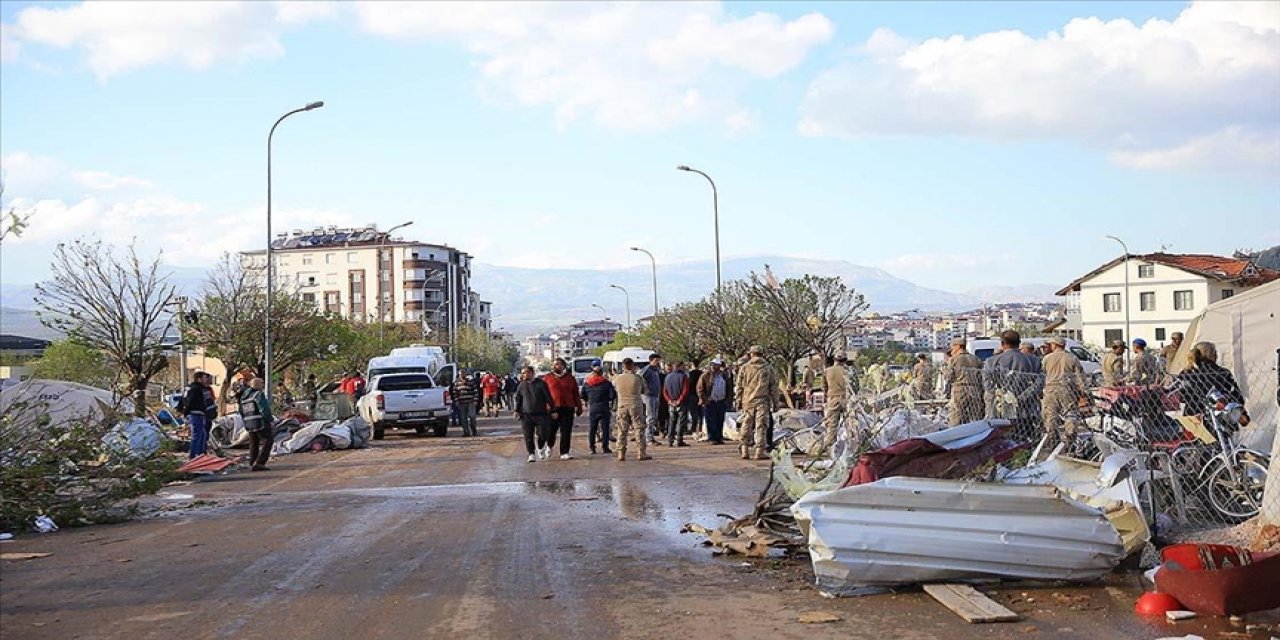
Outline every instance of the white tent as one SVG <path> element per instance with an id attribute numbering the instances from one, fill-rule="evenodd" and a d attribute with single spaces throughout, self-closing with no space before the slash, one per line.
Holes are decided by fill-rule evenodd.
<path id="1" fill-rule="evenodd" d="M 1188 328 L 1175 362 L 1184 362 L 1193 343 L 1206 341 L 1214 343 L 1218 351 L 1218 363 L 1233 373 L 1246 400 L 1246 408 L 1254 420 L 1250 427 L 1241 431 L 1242 442 L 1254 449 L 1271 452 L 1272 458 L 1264 507 L 1264 518 L 1280 525 L 1280 447 L 1280 442 L 1275 439 L 1276 423 L 1280 417 L 1277 390 L 1280 361 L 1280 281 L 1274 281 L 1209 306 Z"/>
<path id="2" fill-rule="evenodd" d="M 53 423 L 86 418 L 101 420 L 111 411 L 129 414 L 133 413 L 133 404 L 129 399 L 117 396 L 108 391 L 77 383 L 56 380 L 30 379 L 0 391 L 0 413 L 7 413 L 15 404 L 24 403 L 35 409 L 26 413 L 34 420 L 41 415 L 48 415 Z"/>

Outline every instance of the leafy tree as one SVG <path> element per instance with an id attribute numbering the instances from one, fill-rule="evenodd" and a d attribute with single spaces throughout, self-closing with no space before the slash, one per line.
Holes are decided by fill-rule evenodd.
<path id="1" fill-rule="evenodd" d="M 123 255 L 118 255 L 112 246 L 77 240 L 69 244 L 59 244 L 53 253 L 52 279 L 37 285 L 39 311 L 38 316 L 42 324 L 103 353 L 114 368 L 122 369 L 132 391 L 137 415 L 145 415 L 146 387 L 151 378 L 168 365 L 161 340 L 167 328 L 168 308 L 175 298 L 175 289 L 159 271 L 160 257 L 144 263 L 131 244 Z"/>
<path id="2" fill-rule="evenodd" d="M 30 363 L 34 377 L 45 379 L 62 380 L 79 383 L 101 388 L 109 388 L 113 386 L 114 372 L 100 351 L 77 340 L 67 339 L 54 342 L 48 347 L 40 358 Z"/>
<path id="3" fill-rule="evenodd" d="M 513 344 L 493 338 L 485 332 L 470 326 L 463 326 L 458 329 L 453 354 L 459 367 L 477 370 L 489 371 L 501 375 L 513 372 L 519 360 L 518 349 Z"/>
<path id="4" fill-rule="evenodd" d="M 376 323 L 366 323 L 334 319 L 333 344 L 334 348 L 308 365 L 309 373 L 315 374 L 319 380 L 328 380 L 350 371 L 364 371 L 372 358 L 389 354 L 391 349 L 408 346 L 421 339 L 421 329 L 415 325 L 397 324 L 387 324 L 380 340 L 380 326 Z"/>

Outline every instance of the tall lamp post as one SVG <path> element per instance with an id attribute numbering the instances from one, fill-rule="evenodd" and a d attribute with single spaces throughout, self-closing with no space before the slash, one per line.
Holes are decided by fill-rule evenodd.
<path id="1" fill-rule="evenodd" d="M 647 255 L 651 261 L 652 271 L 653 306 L 653 316 L 656 320 L 659 310 L 657 287 L 656 261 L 652 253 L 645 249 L 637 247 L 631 247 L 631 251 L 641 252 Z"/>
<path id="2" fill-rule="evenodd" d="M 704 172 L 690 167 L 686 165 L 678 165 L 677 169 L 683 171 L 696 173 L 702 175 L 710 183 L 713 194 L 713 202 L 715 245 L 716 275 L 716 293 L 718 294 L 721 289 L 721 268 L 718 213 L 718 191 L 714 182 L 710 176 Z"/>
<path id="3" fill-rule="evenodd" d="M 267 220 L 266 277 L 267 281 L 264 326 L 264 382 L 269 395 L 272 391 L 271 381 L 272 373 L 271 315 L 274 286 L 274 267 L 272 259 L 273 246 L 272 215 L 272 143 L 275 130 L 283 120 L 296 113 L 313 110 L 324 106 L 324 101 L 316 101 L 284 114 L 274 123 L 269 132 L 267 144 Z"/>
<path id="4" fill-rule="evenodd" d="M 629 292 L 625 288 L 615 284 L 610 284 L 609 287 L 621 290 L 624 294 L 626 302 L 627 318 L 627 325 L 629 329 L 631 326 L 631 309 L 629 297 Z"/>
<path id="5" fill-rule="evenodd" d="M 1124 342 L 1126 343 L 1125 354 L 1126 363 L 1130 360 L 1129 353 L 1129 344 L 1132 339 L 1130 328 L 1130 301 L 1129 278 L 1129 270 L 1128 266 L 1130 254 L 1125 243 L 1116 236 L 1109 235 L 1105 237 L 1115 241 L 1120 244 L 1124 252 L 1124 297 L 1123 306 L 1125 317 L 1125 332 Z"/>
<path id="6" fill-rule="evenodd" d="M 590 307 L 591 306 L 600 310 L 604 320 L 608 319 L 606 311 L 603 306 L 595 303 L 591 303 Z"/>
<path id="7" fill-rule="evenodd" d="M 378 247 L 377 260 L 379 306 L 379 345 L 380 349 L 384 349 L 384 340 L 386 309 L 385 293 L 383 290 L 385 280 L 383 278 L 383 254 L 385 242 L 391 233 L 399 229 L 412 225 L 414 221 L 408 221 L 392 227 L 381 234 Z"/>

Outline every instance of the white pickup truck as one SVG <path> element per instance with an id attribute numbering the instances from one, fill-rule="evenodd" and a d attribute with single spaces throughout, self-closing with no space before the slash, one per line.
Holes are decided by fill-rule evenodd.
<path id="1" fill-rule="evenodd" d="M 451 408 L 448 388 L 438 385 L 431 375 L 424 373 L 395 373 L 377 376 L 370 381 L 366 393 L 359 401 L 357 407 L 359 413 L 372 427 L 374 440 L 382 440 L 387 428 L 414 428 L 419 435 L 425 435 L 428 427 L 432 428 L 435 436 L 444 437 L 447 433 Z"/>

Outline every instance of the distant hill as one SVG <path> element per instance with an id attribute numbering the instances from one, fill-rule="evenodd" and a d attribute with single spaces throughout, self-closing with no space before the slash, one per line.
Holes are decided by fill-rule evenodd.
<path id="1" fill-rule="evenodd" d="M 1058 298 L 1053 294 L 1061 287 L 1047 284 L 1028 284 L 1015 286 L 992 286 L 969 289 L 964 293 L 984 304 L 997 304 L 1013 302 L 1040 302 L 1053 301 Z"/>
<path id="2" fill-rule="evenodd" d="M 622 293 L 608 286 L 616 283 L 630 292 L 633 320 L 652 314 L 653 305 L 650 267 L 611 270 L 533 269 L 499 266 L 477 263 L 473 270 L 473 287 L 483 298 L 494 302 L 494 326 L 518 333 L 590 319 L 598 319 L 601 313 L 589 305 L 595 303 L 604 306 L 612 319 L 625 322 L 626 312 Z M 810 274 L 841 277 L 844 282 L 864 294 L 874 310 L 885 312 L 912 309 L 927 311 L 962 310 L 980 305 L 983 301 L 977 297 L 921 287 L 876 268 L 860 266 L 846 261 L 801 259 L 773 256 L 730 259 L 723 263 L 724 281 L 746 278 L 751 271 L 762 272 L 767 263 L 779 279 Z M 701 299 L 715 288 L 714 262 L 701 261 L 658 266 L 660 306 Z"/>

